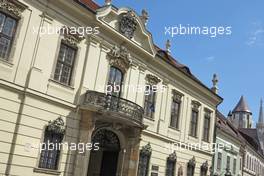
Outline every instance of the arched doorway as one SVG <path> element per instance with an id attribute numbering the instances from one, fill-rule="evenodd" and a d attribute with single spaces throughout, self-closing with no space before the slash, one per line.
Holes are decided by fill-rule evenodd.
<path id="1" fill-rule="evenodd" d="M 94 150 L 91 151 L 89 164 L 87 176 L 116 176 L 118 161 L 119 154 L 120 150 L 120 142 L 118 137 L 115 133 L 110 130 L 106 129 L 101 129 L 97 131 L 96 131 L 94 135 L 92 137 L 92 142 L 95 143 L 99 143 L 99 150 L 96 151 Z"/>

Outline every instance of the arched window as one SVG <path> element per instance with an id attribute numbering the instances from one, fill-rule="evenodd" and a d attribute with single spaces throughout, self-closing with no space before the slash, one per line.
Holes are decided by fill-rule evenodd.
<path id="1" fill-rule="evenodd" d="M 149 143 L 141 149 L 139 159 L 138 172 L 138 176 L 148 176 L 149 168 L 149 163 L 152 151 L 150 143 Z"/>
<path id="2" fill-rule="evenodd" d="M 187 167 L 187 176 L 194 176 L 195 167 L 196 163 L 195 157 L 194 157 L 188 162 Z"/>
<path id="3" fill-rule="evenodd" d="M 206 162 L 202 164 L 201 169 L 201 176 L 207 176 L 208 166 L 208 161 L 206 161 Z"/>
<path id="4" fill-rule="evenodd" d="M 60 159 L 61 142 L 62 142 L 65 130 L 64 128 L 64 124 L 63 120 L 59 117 L 59 118 L 52 122 L 49 122 L 48 126 L 45 129 L 44 140 L 42 144 L 42 148 L 39 163 L 39 168 L 51 169 L 56 170 L 58 169 L 59 157 Z"/>
<path id="5" fill-rule="evenodd" d="M 111 65 L 110 72 L 108 82 L 108 84 L 107 88 L 108 88 L 107 92 L 112 95 L 118 97 L 122 96 L 121 95 L 122 86 L 123 78 L 123 74 L 121 70 L 116 67 L 112 66 Z"/>
<path id="6" fill-rule="evenodd" d="M 167 157 L 166 172 L 166 176 L 175 176 L 175 169 L 177 157 L 175 151 L 171 154 L 170 154 L 168 158 Z"/>

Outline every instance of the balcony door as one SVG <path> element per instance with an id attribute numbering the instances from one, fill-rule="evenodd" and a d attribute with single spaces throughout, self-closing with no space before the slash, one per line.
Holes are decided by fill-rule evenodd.
<path id="1" fill-rule="evenodd" d="M 108 84 L 108 90 L 107 90 L 110 95 L 111 93 L 111 95 L 119 98 L 121 96 L 122 90 L 123 74 L 121 70 L 113 66 L 111 66 L 109 75 Z"/>

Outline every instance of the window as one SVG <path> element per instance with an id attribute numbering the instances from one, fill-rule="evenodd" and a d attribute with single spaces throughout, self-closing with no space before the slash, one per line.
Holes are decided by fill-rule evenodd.
<path id="1" fill-rule="evenodd" d="M 197 136 L 197 132 L 198 120 L 198 111 L 194 110 L 192 110 L 191 122 L 190 131 L 190 136 L 196 137 Z"/>
<path id="2" fill-rule="evenodd" d="M 166 176 L 175 176 L 175 170 L 176 162 L 177 156 L 176 158 L 176 154 L 175 152 L 171 154 L 170 155 L 167 159 L 166 168 Z"/>
<path id="3" fill-rule="evenodd" d="M 204 123 L 203 136 L 203 140 L 207 142 L 209 141 L 210 128 L 210 124 L 211 112 L 209 111 L 207 112 L 205 112 Z"/>
<path id="4" fill-rule="evenodd" d="M 235 158 L 233 161 L 233 174 L 236 175 L 236 170 L 237 160 Z"/>
<path id="5" fill-rule="evenodd" d="M 158 176 L 159 170 L 159 166 L 156 165 L 152 165 L 151 170 L 151 176 Z"/>
<path id="6" fill-rule="evenodd" d="M 150 144 L 146 144 L 148 145 L 144 146 L 140 152 L 139 160 L 138 171 L 138 176 L 148 176 L 149 170 L 149 164 L 152 151 Z"/>
<path id="7" fill-rule="evenodd" d="M 119 97 L 121 96 L 122 85 L 123 79 L 123 74 L 120 69 L 117 68 L 113 66 L 111 66 L 110 71 L 108 82 L 108 93 L 110 92 L 110 94 L 114 96 Z M 110 87 L 111 90 L 109 90 Z"/>
<path id="8" fill-rule="evenodd" d="M 177 92 L 175 91 L 177 90 L 173 90 L 173 96 L 171 108 L 171 116 L 170 127 L 172 127 L 176 129 L 179 129 L 179 124 L 180 112 L 181 102 L 182 94 Z"/>
<path id="9" fill-rule="evenodd" d="M 208 168 L 208 161 L 206 161 L 206 162 L 202 164 L 201 169 L 201 174 L 199 175 L 203 176 L 207 176 Z"/>
<path id="10" fill-rule="evenodd" d="M 221 169 L 222 165 L 221 167 L 222 163 L 222 153 L 218 153 L 217 162 L 217 169 L 220 170 L 221 170 Z"/>
<path id="11" fill-rule="evenodd" d="M 240 162 L 239 169 L 242 170 L 242 158 L 240 158 Z"/>
<path id="12" fill-rule="evenodd" d="M 192 110 L 191 114 L 190 129 L 190 134 L 188 135 L 195 137 L 197 137 L 198 120 L 199 108 L 201 104 L 200 103 L 196 101 L 192 101 Z"/>
<path id="13" fill-rule="evenodd" d="M 227 156 L 227 161 L 226 168 L 229 169 L 230 169 L 230 156 Z"/>
<path id="14" fill-rule="evenodd" d="M 153 86 L 149 85 L 147 85 L 146 88 L 146 93 L 145 97 L 144 110 L 145 116 L 146 116 L 153 119 L 154 118 L 155 106 L 156 92 L 153 88 Z"/>
<path id="15" fill-rule="evenodd" d="M 194 176 L 195 167 L 196 163 L 194 156 L 188 163 L 187 166 L 187 176 Z"/>
<path id="16" fill-rule="evenodd" d="M 63 84 L 70 85 L 71 81 L 72 74 L 75 61 L 76 53 L 77 49 L 63 43 L 61 43 L 59 54 L 56 66 L 54 77 L 55 80 Z"/>
<path id="17" fill-rule="evenodd" d="M 46 127 L 44 136 L 44 140 L 42 146 L 39 163 L 39 168 L 42 168 L 56 170 L 58 169 L 58 164 L 60 156 L 60 145 L 63 139 L 64 133 L 64 128 L 63 130 L 64 123 L 62 119 L 60 118 L 58 118 L 58 119 L 52 122 Z"/>
<path id="18" fill-rule="evenodd" d="M 6 60 L 7 60 L 12 46 L 12 43 L 14 39 L 15 34 L 17 25 L 17 20 L 1 12 L 0 13 L 0 58 Z"/>

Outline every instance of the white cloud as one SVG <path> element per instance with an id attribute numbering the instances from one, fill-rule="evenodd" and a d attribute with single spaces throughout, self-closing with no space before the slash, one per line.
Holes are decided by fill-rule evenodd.
<path id="1" fill-rule="evenodd" d="M 209 56 L 204 59 L 208 62 L 213 62 L 215 60 L 215 56 Z"/>
<path id="2" fill-rule="evenodd" d="M 254 29 L 251 33 L 246 44 L 250 46 L 257 45 L 264 45 L 264 26 L 263 24 L 259 22 L 255 22 L 254 24 L 253 22 L 254 28 Z"/>

